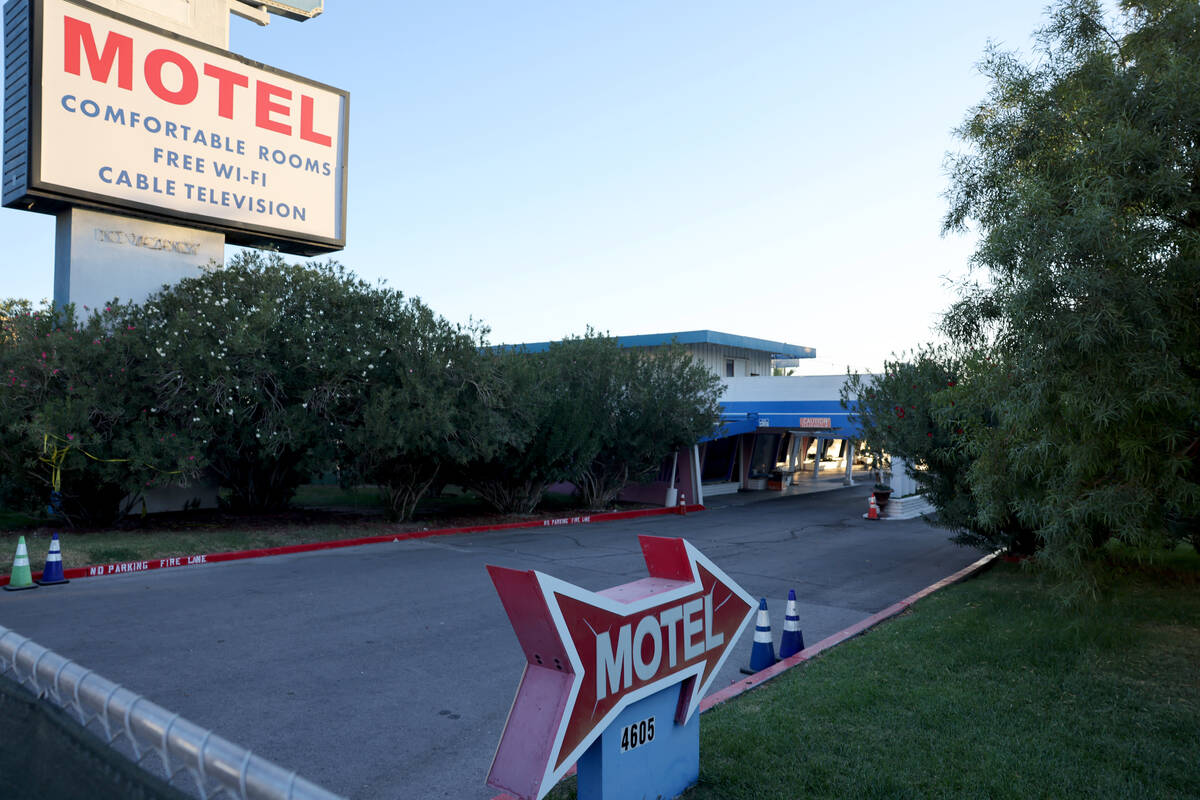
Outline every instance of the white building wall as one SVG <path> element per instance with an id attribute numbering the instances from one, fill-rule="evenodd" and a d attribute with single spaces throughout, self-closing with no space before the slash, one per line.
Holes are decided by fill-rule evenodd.
<path id="1" fill-rule="evenodd" d="M 847 379 L 846 375 L 833 375 L 829 376 L 794 376 L 721 378 L 727 390 L 721 399 L 726 402 L 775 401 L 822 401 L 839 398 L 841 390 Z"/>
<path id="2" fill-rule="evenodd" d="M 725 377 L 726 360 L 732 358 L 736 364 L 736 377 L 767 376 L 771 375 L 771 363 L 770 354 L 765 352 L 710 343 L 696 343 L 686 345 L 689 352 L 712 372 L 720 377 Z"/>

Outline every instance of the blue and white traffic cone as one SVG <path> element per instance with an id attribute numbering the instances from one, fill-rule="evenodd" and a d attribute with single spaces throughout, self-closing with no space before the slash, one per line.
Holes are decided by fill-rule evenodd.
<path id="1" fill-rule="evenodd" d="M 781 659 L 787 658 L 803 650 L 805 646 L 802 632 L 800 627 L 796 604 L 795 590 L 789 590 L 788 598 L 785 613 L 785 619 L 779 653 Z"/>
<path id="2" fill-rule="evenodd" d="M 49 551 L 41 578 L 36 581 L 39 585 L 53 585 L 70 583 L 64 575 L 60 545 L 58 534 L 54 533 L 50 544 Z"/>
<path id="3" fill-rule="evenodd" d="M 766 599 L 762 597 L 759 608 L 750 660 L 749 672 L 755 673 L 773 665 L 776 661 Z"/>

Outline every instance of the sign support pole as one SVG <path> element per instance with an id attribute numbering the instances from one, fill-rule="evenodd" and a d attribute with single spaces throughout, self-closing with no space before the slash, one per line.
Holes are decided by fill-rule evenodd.
<path id="1" fill-rule="evenodd" d="M 85 305 L 95 310 L 116 297 L 122 302 L 142 302 L 151 294 L 186 277 L 195 277 L 210 264 L 220 265 L 224 259 L 224 236 L 213 232 L 111 214 L 75 207 L 59 212 L 56 216 L 54 303 L 60 307 L 72 302 L 76 304 L 77 318 L 86 318 Z"/>

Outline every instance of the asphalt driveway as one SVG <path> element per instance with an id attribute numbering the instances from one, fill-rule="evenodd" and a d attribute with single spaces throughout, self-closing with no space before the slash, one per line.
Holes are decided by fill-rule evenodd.
<path id="1" fill-rule="evenodd" d="M 788 589 L 796 589 L 805 638 L 809 645 L 972 563 L 981 554 L 948 543 L 946 533 L 919 520 L 870 522 L 861 518 L 869 488 L 856 487 L 689 514 L 585 525 L 487 532 L 92 579 L 0 597 L 0 623 L 335 792 L 354 798 L 489 798 L 497 793 L 483 784 L 522 670 L 523 657 L 483 565 L 536 569 L 590 589 L 602 589 L 646 575 L 636 537 L 639 533 L 686 538 L 754 596 L 768 598 L 777 643 Z M 714 684 L 717 689 L 737 679 L 749 659 L 752 631 L 747 631 Z"/>

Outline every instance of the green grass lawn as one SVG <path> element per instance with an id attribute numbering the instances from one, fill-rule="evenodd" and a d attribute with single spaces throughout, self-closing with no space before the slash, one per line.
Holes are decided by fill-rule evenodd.
<path id="1" fill-rule="evenodd" d="M 1148 564 L 1138 564 L 1123 553 L 1111 551 L 1102 596 L 1094 605 L 1065 608 L 1031 571 L 1006 563 L 922 600 L 909 612 L 703 715 L 701 722 L 701 779 L 685 800 L 789 800 L 817 798 L 1200 798 L 1200 558 L 1185 546 L 1172 555 L 1158 555 Z M 564 800 L 575 797 L 573 778 L 556 788 L 549 798 Z"/>
<path id="2" fill-rule="evenodd" d="M 1103 597 L 1093 605 L 1065 609 L 1035 575 L 1007 563 L 921 601 L 911 612 L 709 713 L 702 720 L 701 781 L 686 800 L 976 797 L 999 798 L 1200 798 L 1200 559 L 1188 549 L 1189 559 L 1172 569 L 1159 565 L 1152 579 L 1135 568 L 1111 569 Z"/>
<path id="3" fill-rule="evenodd" d="M 384 501 L 377 487 L 365 486 L 344 489 L 337 485 L 309 484 L 299 487 L 292 501 L 292 505 L 299 507 L 346 507 L 358 509 L 382 509 Z"/>

